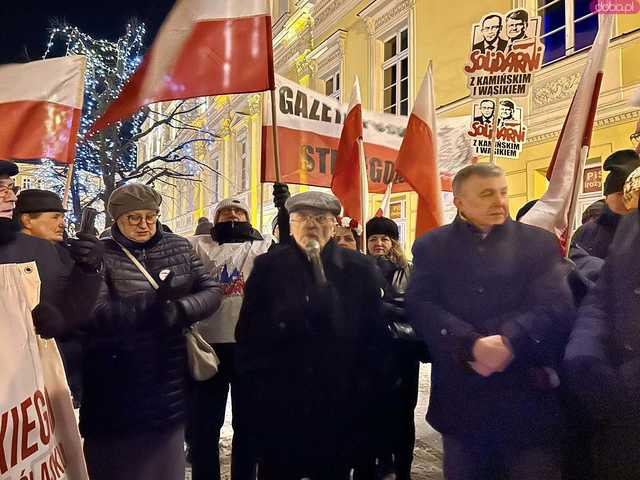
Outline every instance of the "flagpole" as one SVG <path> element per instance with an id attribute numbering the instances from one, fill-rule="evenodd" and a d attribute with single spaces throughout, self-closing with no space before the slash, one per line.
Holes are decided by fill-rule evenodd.
<path id="1" fill-rule="evenodd" d="M 494 104 L 494 109 L 492 123 L 491 145 L 490 156 L 490 163 L 494 164 L 496 163 L 495 156 L 495 145 L 496 139 L 497 125 L 499 109 L 499 98 L 493 98 Z"/>
<path id="2" fill-rule="evenodd" d="M 364 148 L 364 143 L 362 137 L 357 140 L 358 144 L 359 160 L 360 182 L 360 190 L 361 196 L 360 200 L 361 206 L 361 215 L 362 237 L 363 241 L 361 243 L 363 253 L 366 254 L 366 223 L 368 219 L 368 180 L 366 166 L 366 160 Z"/>
<path id="3" fill-rule="evenodd" d="M 277 128 L 277 111 L 276 102 L 275 89 L 270 90 L 271 100 L 272 125 L 273 145 L 273 149 L 275 165 L 275 174 L 276 182 L 280 183 L 281 179 L 280 174 L 280 160 L 278 139 Z"/>
<path id="4" fill-rule="evenodd" d="M 589 151 L 589 145 L 583 145 L 580 152 L 579 164 L 576 169 L 574 180 L 574 187 L 570 207 L 568 214 L 567 238 L 565 255 L 568 259 L 569 255 L 571 242 L 573 235 L 573 227 L 577 211 L 577 203 L 580 190 L 580 186 L 579 182 L 582 176 L 588 155 Z"/>
<path id="5" fill-rule="evenodd" d="M 72 163 L 67 166 L 67 174 L 65 186 L 62 203 L 65 208 L 66 208 L 68 200 L 71 187 L 74 168 L 74 163 Z"/>

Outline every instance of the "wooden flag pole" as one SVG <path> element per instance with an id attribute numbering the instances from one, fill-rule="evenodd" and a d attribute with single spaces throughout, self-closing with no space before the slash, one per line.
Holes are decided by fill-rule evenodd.
<path id="1" fill-rule="evenodd" d="M 589 151 L 589 145 L 583 145 L 580 152 L 579 164 L 576 169 L 574 180 L 574 190 L 572 194 L 571 202 L 568 214 L 567 236 L 565 256 L 568 258 L 569 256 L 571 241 L 574 233 L 573 228 L 577 211 L 577 204 L 580 191 L 580 183 L 588 155 Z"/>
<path id="2" fill-rule="evenodd" d="M 360 182 L 360 192 L 361 196 L 360 200 L 361 204 L 361 212 L 362 240 L 361 244 L 363 252 L 366 256 L 367 250 L 366 243 L 366 223 L 368 219 L 368 180 L 366 166 L 366 158 L 364 148 L 364 142 L 361 136 L 357 141 L 358 143 L 359 160 Z"/>
<path id="3" fill-rule="evenodd" d="M 273 147 L 275 166 L 275 172 L 276 182 L 280 183 L 281 179 L 280 174 L 280 160 L 278 139 L 277 128 L 277 111 L 276 102 L 275 89 L 270 90 L 271 100 L 272 126 L 273 143 Z"/>
<path id="4" fill-rule="evenodd" d="M 71 187 L 74 168 L 74 163 L 72 163 L 67 166 L 67 174 L 64 192 L 63 195 L 62 203 L 65 208 L 67 207 L 67 204 Z"/>
<path id="5" fill-rule="evenodd" d="M 499 98 L 494 98 L 494 110 L 492 122 L 491 146 L 490 155 L 490 163 L 494 164 L 496 163 L 495 154 L 495 148 L 497 127 L 499 111 Z"/>

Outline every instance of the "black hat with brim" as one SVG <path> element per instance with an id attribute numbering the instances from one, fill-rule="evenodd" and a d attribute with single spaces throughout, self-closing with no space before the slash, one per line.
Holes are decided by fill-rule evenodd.
<path id="1" fill-rule="evenodd" d="M 60 197 L 55 193 L 51 191 L 36 189 L 29 189 L 21 192 L 18 196 L 15 208 L 15 211 L 17 215 L 28 213 L 33 213 L 56 212 L 62 213 L 66 212 L 62 204 Z"/>

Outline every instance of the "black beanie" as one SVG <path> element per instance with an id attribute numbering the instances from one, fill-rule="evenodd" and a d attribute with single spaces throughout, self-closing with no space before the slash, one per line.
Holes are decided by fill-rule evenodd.
<path id="1" fill-rule="evenodd" d="M 606 178 L 604 185 L 604 194 L 607 195 L 618 192 L 622 192 L 624 187 L 625 182 L 630 173 L 640 166 L 640 156 L 633 150 L 627 149 L 615 152 L 606 159 L 603 165 L 603 170 L 610 172 Z"/>
<path id="2" fill-rule="evenodd" d="M 388 218 L 384 217 L 374 217 L 368 221 L 366 225 L 366 233 L 367 239 L 373 235 L 385 235 L 397 241 L 399 240 L 399 232 L 397 224 L 392 220 Z"/>

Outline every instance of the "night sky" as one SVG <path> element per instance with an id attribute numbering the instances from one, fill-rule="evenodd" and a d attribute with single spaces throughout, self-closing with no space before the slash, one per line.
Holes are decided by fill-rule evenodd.
<path id="1" fill-rule="evenodd" d="M 48 30 L 53 19 L 63 20 L 78 27 L 95 38 L 114 40 L 124 33 L 127 20 L 134 16 L 145 22 L 147 29 L 146 44 L 150 45 L 157 30 L 174 3 L 174 0 L 48 0 L 0 0 L 0 64 L 39 60 L 44 53 L 49 35 Z"/>

